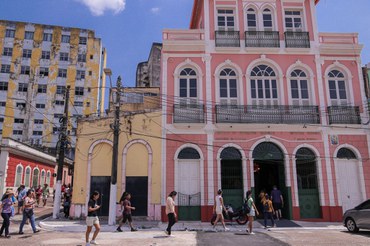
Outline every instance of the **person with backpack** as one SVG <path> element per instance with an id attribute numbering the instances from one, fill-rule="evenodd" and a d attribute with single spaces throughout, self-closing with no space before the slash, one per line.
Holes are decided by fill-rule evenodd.
<path id="1" fill-rule="evenodd" d="M 132 219 L 131 210 L 135 210 L 136 208 L 131 206 L 131 201 L 130 203 L 131 195 L 130 193 L 127 193 L 123 202 L 122 201 L 123 211 L 123 216 L 122 220 L 119 225 L 117 229 L 118 232 L 122 232 L 121 226 L 126 223 L 127 220 L 128 222 L 132 232 L 135 231 L 137 231 L 138 230 L 134 228 L 132 224 Z"/>
<path id="2" fill-rule="evenodd" d="M 254 216 L 259 215 L 259 213 L 256 207 L 252 197 L 252 193 L 249 189 L 246 194 L 246 201 L 249 211 L 249 213 L 247 213 L 248 218 L 247 229 L 247 233 L 251 235 L 254 235 L 254 232 L 252 231 L 253 227 L 253 224 Z M 249 226 L 249 231 L 248 229 Z"/>
<path id="3" fill-rule="evenodd" d="M 264 209 L 263 211 L 264 215 L 264 227 L 267 228 L 267 220 L 270 219 L 271 219 L 272 227 L 276 227 L 273 216 L 274 210 L 273 206 L 268 194 L 266 194 L 265 197 L 265 201 L 263 205 Z"/>

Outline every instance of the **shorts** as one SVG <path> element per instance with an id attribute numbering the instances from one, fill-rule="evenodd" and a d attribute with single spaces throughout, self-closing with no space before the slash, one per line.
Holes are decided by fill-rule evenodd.
<path id="1" fill-rule="evenodd" d="M 18 201 L 18 207 L 23 207 L 24 202 L 22 201 Z"/>
<path id="2" fill-rule="evenodd" d="M 96 224 L 100 225 L 99 224 L 99 218 L 97 216 L 93 217 L 88 217 L 90 216 L 86 217 L 86 225 L 88 226 L 92 226 Z"/>
<path id="3" fill-rule="evenodd" d="M 247 216 L 252 217 L 256 216 L 255 215 L 255 209 L 253 208 L 251 208 L 249 214 L 248 212 Z"/>
<path id="4" fill-rule="evenodd" d="M 125 223 L 126 223 L 126 221 L 130 222 L 131 224 L 132 220 L 132 215 L 131 214 L 127 214 L 123 213 L 123 217 L 122 222 Z"/>
<path id="5" fill-rule="evenodd" d="M 220 206 L 216 206 L 216 211 L 215 211 L 217 215 L 221 214 L 222 216 L 222 207 Z"/>
<path id="6" fill-rule="evenodd" d="M 276 210 L 282 209 L 282 203 L 273 203 L 273 207 L 275 211 Z"/>
<path id="7" fill-rule="evenodd" d="M 48 196 L 49 195 L 44 195 L 42 196 L 43 200 L 47 200 Z"/>

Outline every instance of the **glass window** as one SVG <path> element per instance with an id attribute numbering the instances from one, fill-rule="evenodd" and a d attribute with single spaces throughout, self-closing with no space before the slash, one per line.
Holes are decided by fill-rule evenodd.
<path id="1" fill-rule="evenodd" d="M 260 104 L 265 105 L 278 105 L 278 93 L 276 75 L 273 69 L 266 65 L 260 65 L 252 69 L 251 75 L 251 89 L 252 105 L 258 105 Z"/>
<path id="2" fill-rule="evenodd" d="M 340 105 L 347 105 L 348 103 L 347 99 L 346 86 L 345 77 L 343 73 L 337 70 L 333 70 L 328 73 L 329 81 L 328 79 L 329 88 L 329 92 L 331 103 L 333 106 Z"/>
<path id="3" fill-rule="evenodd" d="M 86 62 L 86 54 L 78 54 L 78 62 Z"/>
<path id="4" fill-rule="evenodd" d="M 33 136 L 42 136 L 42 131 L 33 131 Z"/>
<path id="5" fill-rule="evenodd" d="M 61 43 L 70 43 L 70 36 L 68 35 L 62 35 L 61 39 Z"/>
<path id="6" fill-rule="evenodd" d="M 60 94 L 64 95 L 65 93 L 65 88 L 66 90 L 65 86 L 57 86 L 56 94 L 62 95 Z"/>
<path id="7" fill-rule="evenodd" d="M 48 42 L 52 42 L 52 33 L 43 33 L 43 41 Z"/>
<path id="8" fill-rule="evenodd" d="M 64 101 L 58 100 L 56 100 L 55 103 L 55 105 L 59 105 L 60 106 L 64 105 Z"/>
<path id="9" fill-rule="evenodd" d="M 75 95 L 79 96 L 83 96 L 84 94 L 84 87 L 75 87 Z"/>
<path id="10" fill-rule="evenodd" d="M 27 188 L 30 184 L 31 167 L 30 169 L 30 167 L 27 167 L 25 173 L 24 184 Z"/>
<path id="11" fill-rule="evenodd" d="M 6 106 L 6 102 L 4 101 L 0 101 L 0 107 L 5 107 Z"/>
<path id="12" fill-rule="evenodd" d="M 39 83 L 37 92 L 40 93 L 46 93 L 47 91 L 47 85 L 45 84 L 40 84 Z"/>
<path id="13" fill-rule="evenodd" d="M 76 76 L 76 80 L 84 80 L 85 78 L 85 71 L 83 70 L 77 70 Z"/>
<path id="14" fill-rule="evenodd" d="M 46 183 L 50 186 L 50 179 L 51 175 L 50 171 L 47 171 L 46 179 Z"/>
<path id="15" fill-rule="evenodd" d="M 24 119 L 19 118 L 15 118 L 14 121 L 14 123 L 23 124 L 24 123 Z"/>
<path id="16" fill-rule="evenodd" d="M 87 43 L 87 37 L 79 37 L 79 44 L 82 45 L 86 45 Z"/>
<path id="17" fill-rule="evenodd" d="M 59 67 L 58 72 L 58 77 L 65 78 L 67 77 L 67 69 L 60 69 Z"/>
<path id="18" fill-rule="evenodd" d="M 45 170 L 43 170 L 41 171 L 41 175 L 40 184 L 42 188 L 45 182 Z"/>
<path id="19" fill-rule="evenodd" d="M 39 171 L 38 169 L 34 169 L 33 172 L 32 183 L 32 187 L 36 188 L 39 184 Z"/>
<path id="20" fill-rule="evenodd" d="M 235 23 L 234 10 L 231 10 L 219 9 L 217 18 L 218 30 L 223 31 L 234 31 L 235 29 Z"/>
<path id="21" fill-rule="evenodd" d="M 307 76 L 305 72 L 299 69 L 295 69 L 297 70 L 292 71 L 290 75 L 291 79 L 290 78 L 291 90 L 291 94 L 293 101 L 293 105 L 309 105 L 309 95 L 308 80 Z"/>
<path id="22" fill-rule="evenodd" d="M 42 51 L 41 59 L 51 60 L 50 59 L 50 51 Z"/>
<path id="23" fill-rule="evenodd" d="M 23 168 L 21 165 L 18 165 L 16 170 L 15 185 L 13 186 L 18 187 L 22 184 L 22 180 Z"/>
<path id="24" fill-rule="evenodd" d="M 221 70 L 219 82 L 220 90 L 220 100 L 221 104 L 226 105 L 236 105 L 238 102 L 237 97 L 238 99 L 237 81 L 237 77 L 235 71 L 229 68 L 228 68 Z"/>
<path id="25" fill-rule="evenodd" d="M 178 155 L 178 159 L 200 159 L 200 155 L 199 155 L 198 151 L 193 148 L 188 147 L 183 149 L 182 149 Z"/>
<path id="26" fill-rule="evenodd" d="M 34 36 L 34 32 L 29 31 L 25 31 L 25 38 L 23 39 L 29 40 L 33 40 Z"/>
<path id="27" fill-rule="evenodd" d="M 186 102 L 191 102 L 186 99 L 186 98 L 191 99 L 195 99 L 198 97 L 197 84 L 197 77 L 196 73 L 193 69 L 189 68 L 185 68 L 180 72 L 179 85 L 179 95 L 182 99 L 180 100 L 185 103 Z"/>
<path id="28" fill-rule="evenodd" d="M 13 48 L 9 47 L 4 47 L 3 50 L 3 56 L 12 56 L 13 50 Z"/>
<path id="29" fill-rule="evenodd" d="M 30 75 L 30 67 L 28 66 L 21 66 L 21 73 L 19 74 L 26 75 Z"/>
<path id="30" fill-rule="evenodd" d="M 23 131 L 21 130 L 13 130 L 13 135 L 22 135 L 23 133 Z"/>
<path id="31" fill-rule="evenodd" d="M 40 77 L 47 77 L 49 74 L 49 68 L 45 67 L 40 67 L 39 74 Z"/>
<path id="32" fill-rule="evenodd" d="M 257 29 L 257 22 L 256 13 L 254 9 L 250 8 L 247 11 L 247 23 L 248 31 L 256 31 Z"/>
<path id="33" fill-rule="evenodd" d="M 264 31 L 271 31 L 273 30 L 273 26 L 272 13 L 270 9 L 265 9 L 263 12 L 263 23 Z"/>
<path id="34" fill-rule="evenodd" d="M 44 123 L 43 119 L 34 119 L 34 124 L 43 124 Z"/>
<path id="35" fill-rule="evenodd" d="M 38 103 L 34 106 L 38 109 L 45 109 L 45 104 Z"/>
<path id="36" fill-rule="evenodd" d="M 0 81 L 0 91 L 7 91 L 8 89 L 8 82 L 6 82 Z"/>
<path id="37" fill-rule="evenodd" d="M 10 38 L 14 38 L 15 36 L 15 30 L 13 29 L 6 29 L 6 32 L 5 37 Z"/>
<path id="38" fill-rule="evenodd" d="M 3 73 L 10 73 L 10 67 L 12 67 L 8 64 L 3 64 L 2 63 L 0 72 Z"/>
<path id="39" fill-rule="evenodd" d="M 357 158 L 353 151 L 347 148 L 343 148 L 339 149 L 339 150 L 337 154 L 337 158 L 340 159 L 346 159 L 348 160 L 353 159 L 357 159 Z"/>
<path id="40" fill-rule="evenodd" d="M 302 11 L 298 10 L 294 11 L 286 10 L 285 13 L 285 23 L 286 31 L 301 32 L 303 31 L 303 26 L 302 15 Z"/>
<path id="41" fill-rule="evenodd" d="M 21 92 L 27 92 L 28 90 L 28 84 L 26 83 L 19 83 L 18 86 L 18 91 Z"/>
<path id="42" fill-rule="evenodd" d="M 74 106 L 78 107 L 82 107 L 83 106 L 83 102 L 81 101 L 75 101 L 74 104 Z"/>
<path id="43" fill-rule="evenodd" d="M 59 60 L 62 61 L 68 61 L 69 59 L 69 54 L 65 52 L 60 52 L 60 55 Z"/>
<path id="44" fill-rule="evenodd" d="M 23 49 L 22 57 L 25 58 L 31 58 L 32 54 L 32 50 L 30 49 Z"/>

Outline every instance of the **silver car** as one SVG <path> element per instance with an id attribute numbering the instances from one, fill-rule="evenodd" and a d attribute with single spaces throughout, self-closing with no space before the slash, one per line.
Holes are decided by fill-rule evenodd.
<path id="1" fill-rule="evenodd" d="M 344 226 L 348 229 L 349 232 L 358 232 L 360 228 L 361 229 L 370 229 L 370 199 L 352 209 L 347 210 L 344 214 L 343 217 L 343 222 Z"/>

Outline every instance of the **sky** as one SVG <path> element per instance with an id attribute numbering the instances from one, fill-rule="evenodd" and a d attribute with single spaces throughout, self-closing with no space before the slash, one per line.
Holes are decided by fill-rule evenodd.
<path id="1" fill-rule="evenodd" d="M 161 42 L 163 29 L 188 29 L 190 20 L 193 0 L 0 0 L 0 19 L 82 28 L 94 30 L 97 37 L 101 38 L 108 54 L 107 67 L 111 68 L 113 73 L 112 79 L 114 84 L 119 74 L 122 78 L 124 86 L 135 86 L 136 67 L 138 63 L 147 60 L 152 42 Z M 365 45 L 362 55 L 363 64 L 370 63 L 370 0 L 321 0 L 317 7 L 318 27 L 320 32 L 358 32 L 360 36 L 360 43 Z"/>

